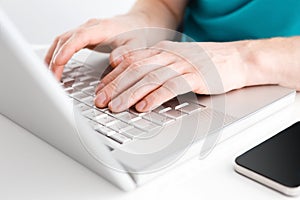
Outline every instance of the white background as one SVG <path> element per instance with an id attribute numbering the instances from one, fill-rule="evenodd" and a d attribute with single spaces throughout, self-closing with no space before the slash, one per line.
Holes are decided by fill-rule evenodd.
<path id="1" fill-rule="evenodd" d="M 0 6 L 4 10 L 17 26 L 31 44 L 49 44 L 55 36 L 68 30 L 74 28 L 88 20 L 90 18 L 104 18 L 113 16 L 119 14 L 126 13 L 130 8 L 134 4 L 135 0 L 0 0 Z"/>

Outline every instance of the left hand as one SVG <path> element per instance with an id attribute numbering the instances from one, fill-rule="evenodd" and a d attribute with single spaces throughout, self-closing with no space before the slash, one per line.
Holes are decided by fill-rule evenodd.
<path id="1" fill-rule="evenodd" d="M 134 105 L 137 110 L 141 112 L 149 111 L 178 95 L 186 93 L 191 91 L 198 94 L 217 94 L 222 93 L 245 86 L 246 80 L 247 68 L 243 62 L 240 49 L 243 45 L 242 42 L 218 43 L 175 42 L 167 41 L 162 41 L 150 48 L 131 52 L 123 56 L 123 61 L 115 67 L 113 71 L 104 77 L 101 81 L 96 90 L 96 94 L 95 103 L 97 107 L 104 107 L 108 106 L 111 111 L 116 112 L 121 112 Z M 217 86 L 213 85 L 216 79 L 221 83 Z M 147 55 L 147 57 L 143 56 L 138 55 Z"/>

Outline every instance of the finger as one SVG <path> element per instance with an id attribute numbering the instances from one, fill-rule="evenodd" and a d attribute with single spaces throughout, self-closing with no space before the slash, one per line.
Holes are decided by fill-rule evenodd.
<path id="1" fill-rule="evenodd" d="M 64 69 L 64 65 L 60 66 L 59 66 L 55 68 L 54 75 L 56 79 L 56 80 L 60 81 L 62 78 L 63 71 Z"/>
<path id="2" fill-rule="evenodd" d="M 58 45 L 57 48 L 53 61 L 51 64 L 51 69 L 57 77 L 60 77 L 61 75 L 62 70 L 61 70 L 64 66 L 71 58 L 74 54 L 86 46 L 95 44 L 102 41 L 103 37 L 99 37 L 95 38 L 95 34 L 97 37 L 97 29 L 95 28 L 91 28 L 87 29 L 80 29 L 73 34 L 69 39 L 62 44 Z"/>
<path id="3" fill-rule="evenodd" d="M 101 107 L 106 107 L 107 105 L 111 100 L 113 98 L 118 95 L 138 81 L 142 78 L 148 73 L 163 66 L 171 65 L 169 64 L 173 63 L 173 57 L 163 55 L 165 54 L 163 53 L 154 56 L 135 63 L 134 63 L 130 66 L 102 89 L 98 92 L 95 101 L 96 106 Z"/>
<path id="4" fill-rule="evenodd" d="M 141 50 L 139 50 L 135 52 L 130 52 L 131 56 L 126 56 L 126 59 L 125 59 L 119 64 L 117 68 L 116 68 L 111 72 L 104 77 L 101 81 L 97 87 L 95 91 L 96 94 L 104 87 L 112 81 L 122 73 L 126 69 L 132 64 L 135 62 L 142 60 L 144 58 L 153 56 L 159 54 L 159 52 L 157 51 Z"/>
<path id="5" fill-rule="evenodd" d="M 69 31 L 65 33 L 60 36 L 56 37 L 54 41 L 50 47 L 45 57 L 45 61 L 49 66 L 50 64 L 53 59 L 55 55 L 55 54 L 59 48 L 57 47 L 61 45 L 66 41 L 67 41 L 72 34 L 73 31 Z"/>
<path id="6" fill-rule="evenodd" d="M 57 37 L 52 44 L 48 50 L 44 59 L 45 63 L 48 65 L 50 65 L 51 60 L 55 49 L 56 49 L 57 44 L 59 40 L 59 38 Z"/>
<path id="7" fill-rule="evenodd" d="M 124 64 L 120 64 L 118 67 L 113 69 L 113 70 L 100 80 L 100 82 L 96 88 L 95 90 L 95 94 L 96 94 L 103 88 L 112 81 L 124 71 L 127 67 L 128 66 Z"/>
<path id="8" fill-rule="evenodd" d="M 59 39 L 56 46 L 51 59 L 49 67 L 50 69 L 54 74 L 58 81 L 59 79 L 60 81 L 62 74 L 62 70 L 63 72 L 64 65 L 55 65 L 54 61 L 58 51 L 59 51 L 61 46 L 70 38 L 66 35 L 66 36 L 61 37 L 61 39 Z"/>
<path id="9" fill-rule="evenodd" d="M 117 66 L 122 62 L 123 62 L 125 54 L 126 55 L 130 55 L 132 50 L 131 50 L 132 48 L 128 45 L 123 45 L 121 46 L 116 48 L 111 52 L 109 60 L 110 60 L 110 63 L 112 67 L 116 67 Z"/>
<path id="10" fill-rule="evenodd" d="M 194 74 L 190 73 L 186 73 L 188 74 L 181 75 L 169 80 L 160 87 L 149 94 L 145 97 L 138 103 L 136 104 L 135 108 L 140 112 L 146 112 L 151 110 L 155 108 L 178 95 L 193 91 L 193 88 L 196 83 L 191 83 L 193 82 L 189 80 L 194 80 Z"/>
<path id="11" fill-rule="evenodd" d="M 60 45 L 60 47 L 55 56 L 54 63 L 56 65 L 62 65 L 66 64 L 69 59 L 78 51 L 83 48 L 89 45 L 94 45 L 100 42 L 104 39 L 104 36 L 99 37 L 98 34 L 99 34 L 97 28 L 82 28 L 73 33 L 73 34 L 64 44 Z"/>
<path id="12" fill-rule="evenodd" d="M 110 62 L 113 68 L 114 67 L 118 66 L 121 62 L 126 62 L 128 63 L 133 60 L 136 61 L 146 58 L 152 55 L 157 54 L 162 51 L 160 51 L 152 48 L 147 48 L 147 47 L 144 40 L 137 39 L 133 39 L 126 41 L 123 45 L 116 48 L 111 52 L 110 57 Z M 143 52 L 143 50 L 147 50 L 147 53 Z"/>
<path id="13" fill-rule="evenodd" d="M 184 69 L 182 68 L 175 69 L 177 64 L 181 65 L 179 63 L 175 63 L 170 65 L 169 66 L 160 68 L 149 73 L 145 76 L 138 82 L 118 96 L 111 101 L 108 105 L 111 111 L 116 112 L 120 112 L 127 109 L 128 108 L 135 104 L 148 94 L 150 93 L 162 85 L 170 79 L 174 78 L 178 76 L 183 73 L 185 72 L 183 71 L 178 71 Z"/>

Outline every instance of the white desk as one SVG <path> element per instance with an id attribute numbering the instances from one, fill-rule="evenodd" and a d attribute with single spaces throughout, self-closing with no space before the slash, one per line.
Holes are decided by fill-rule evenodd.
<path id="1" fill-rule="evenodd" d="M 152 199 L 225 199 L 290 199 L 282 195 L 242 176 L 234 172 L 232 165 L 234 158 L 238 155 L 273 135 L 295 121 L 300 119 L 300 94 L 297 94 L 296 102 L 272 116 L 260 122 L 230 139 L 218 145 L 208 157 L 203 160 L 196 159 L 184 164 L 138 189 L 129 193 L 125 193 L 119 190 L 112 185 L 90 171 L 23 129 L 4 117 L 0 115 L 0 199 L 7 200 L 15 199 L 30 200 L 36 199 L 40 200 L 49 199 L 91 200 L 130 199 Z"/>

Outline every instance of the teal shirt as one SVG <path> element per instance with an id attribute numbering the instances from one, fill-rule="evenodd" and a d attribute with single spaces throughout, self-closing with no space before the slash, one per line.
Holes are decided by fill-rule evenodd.
<path id="1" fill-rule="evenodd" d="M 267 38 L 279 36 L 291 36 L 300 35 L 300 0 L 226 0 L 190 0 L 186 9 L 183 26 L 184 33 L 196 41 L 211 41 L 222 42 L 249 39 Z"/>

